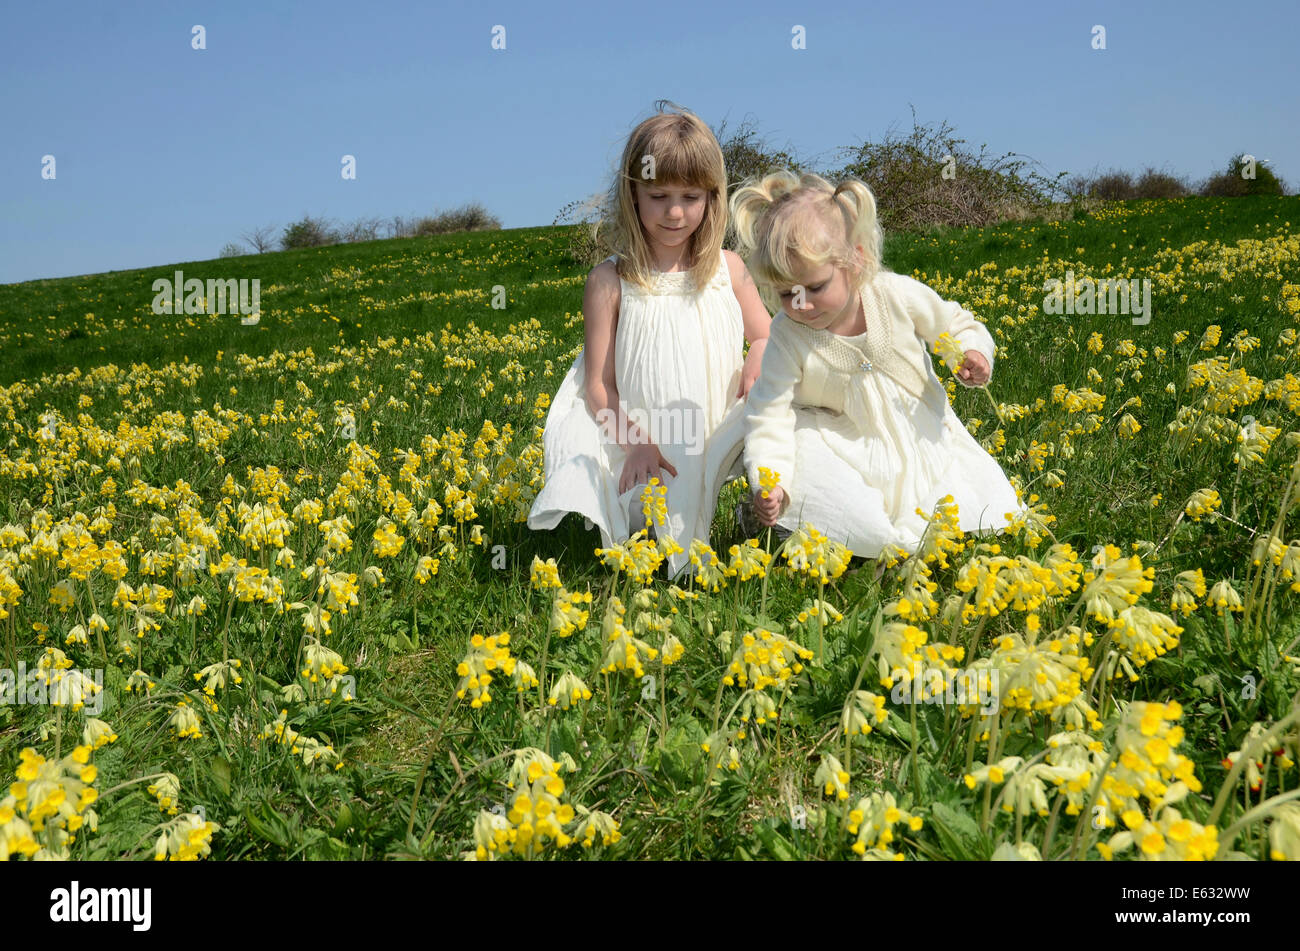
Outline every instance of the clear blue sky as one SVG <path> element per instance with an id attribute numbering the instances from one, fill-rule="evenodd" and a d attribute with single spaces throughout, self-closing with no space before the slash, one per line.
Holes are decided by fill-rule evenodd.
<path id="1" fill-rule="evenodd" d="M 336 218 L 423 214 L 478 199 L 509 228 L 551 223 L 562 204 L 603 189 L 628 131 L 664 97 L 690 108 L 712 125 L 752 117 L 769 144 L 812 158 L 911 124 L 910 102 L 923 124 L 946 119 L 972 146 L 1024 153 L 1042 162 L 1047 172 L 1162 166 L 1196 179 L 1218 169 L 1235 149 L 1266 159 L 1293 188 L 1300 179 L 1300 9 L 1294 0 L 1137 2 L 820 2 L 492 3 L 276 2 L 8 3 L 0 32 L 0 283 L 206 259 L 254 225 L 285 225 L 307 213 Z M 340 178 L 342 155 L 357 156 L 357 180 Z M 207 50 L 191 49 L 192 25 L 205 26 Z M 1090 48 L 1095 23 L 1106 27 L 1107 50 Z M 793 25 L 806 27 L 807 49 L 791 49 Z M 41 159 L 55 155 L 57 179 L 41 179 Z M 491 29 L 506 27 L 506 50 L 491 49 Z"/>

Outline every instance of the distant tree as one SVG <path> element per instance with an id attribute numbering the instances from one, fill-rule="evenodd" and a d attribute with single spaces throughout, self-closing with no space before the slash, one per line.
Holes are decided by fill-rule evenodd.
<path id="1" fill-rule="evenodd" d="M 338 243 L 339 235 L 331 227 L 327 220 L 306 215 L 299 221 L 291 224 L 285 228 L 280 240 L 282 250 L 323 246 Z"/>
<path id="2" fill-rule="evenodd" d="M 245 255 L 247 252 L 245 248 L 237 243 L 229 242 L 222 247 L 219 256 L 225 258 Z"/>
<path id="3" fill-rule="evenodd" d="M 275 242 L 275 226 L 269 225 L 256 228 L 241 235 L 242 239 L 252 248 L 255 253 L 264 253 L 273 249 Z"/>
<path id="4" fill-rule="evenodd" d="M 1242 177 L 1250 167 L 1247 153 L 1237 153 L 1228 160 L 1227 170 L 1211 176 L 1199 187 L 1200 195 L 1219 197 L 1242 197 L 1254 195 L 1282 196 L 1286 194 L 1285 183 L 1267 166 L 1267 160 L 1253 159 L 1253 178 Z"/>

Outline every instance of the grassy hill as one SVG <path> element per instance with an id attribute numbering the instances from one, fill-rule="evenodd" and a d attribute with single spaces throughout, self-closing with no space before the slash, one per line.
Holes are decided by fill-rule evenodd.
<path id="1" fill-rule="evenodd" d="M 1300 405 L 1300 199 L 1195 199 L 1113 204 L 1080 219 L 887 238 L 885 262 L 976 312 L 999 342 L 990 395 L 949 384 L 955 410 L 1035 505 L 1035 519 L 1000 538 L 1001 552 L 968 540 L 896 566 L 877 582 L 869 569 L 819 585 L 784 573 L 680 601 L 658 580 L 659 605 L 591 554 L 600 538 L 573 516 L 553 533 L 531 533 L 522 522 L 543 474 L 539 435 L 548 402 L 581 346 L 584 270 L 567 258 L 568 228 L 537 228 L 365 243 L 0 286 L 0 419 L 0 611 L 5 663 L 33 668 L 53 645 L 78 669 L 104 671 L 103 717 L 120 738 L 96 751 L 99 829 L 68 845 L 48 831 L 32 840 L 55 854 L 100 858 L 147 854 L 177 822 L 137 778 L 172 773 L 184 803 L 204 803 L 214 855 L 226 858 L 455 856 L 520 823 L 512 817 L 511 750 L 537 747 L 574 762 L 555 803 L 614 815 L 622 842 L 579 809 L 568 834 L 581 841 L 590 826 L 597 854 L 636 857 L 848 855 L 851 817 L 821 803 L 818 757 L 833 751 L 851 773 L 854 797 L 889 796 L 924 821 L 893 844 L 910 857 L 984 855 L 1028 824 L 1035 847 L 1058 855 L 1079 807 L 1005 817 L 960 781 L 1003 753 L 1027 760 L 1085 704 L 1104 750 L 1120 752 L 1129 702 L 1179 700 L 1187 755 L 1206 791 L 1180 808 L 1223 829 L 1240 804 L 1214 810 L 1225 766 L 1252 726 L 1286 717 L 1298 683 L 1284 656 L 1297 627 L 1288 552 Z M 1005 708 L 993 737 L 983 740 L 952 707 L 890 704 L 888 723 L 856 741 L 834 740 L 847 696 L 882 689 L 866 651 L 932 579 L 938 606 L 983 603 L 961 579 L 1043 584 L 1048 543 L 1060 543 L 1102 571 L 1134 555 L 1152 575 L 1140 605 L 1176 617 L 1182 631 L 1143 639 L 1109 631 L 1074 591 L 1027 595 L 973 617 L 921 618 L 928 638 L 1012 669 L 998 638 L 1037 629 L 1061 633 L 1044 652 L 1084 677 L 1033 712 Z M 780 701 L 780 725 L 739 727 L 759 699 L 720 679 L 744 631 L 769 629 L 825 651 Z M 188 278 L 260 279 L 262 315 L 254 327 L 230 315 L 154 315 L 152 283 L 179 270 Z M 1044 280 L 1077 277 L 1150 279 L 1152 318 L 1042 314 Z M 665 623 L 686 649 L 671 668 L 637 654 L 658 679 L 657 694 L 608 664 L 599 629 L 617 595 L 655 648 Z M 0 770 L 9 770 L 27 746 L 52 759 L 73 746 L 72 716 L 30 706 L 0 706 Z M 499 664 L 495 700 L 475 709 L 456 694 L 478 655 L 469 638 L 510 632 L 508 650 L 545 681 L 516 690 Z M 586 630 L 550 634 L 553 591 L 529 585 L 534 557 L 556 559 L 567 592 L 592 591 Z M 1217 612 L 1204 590 L 1187 616 L 1170 607 L 1196 570 L 1240 593 L 1252 616 Z M 742 487 L 724 489 L 712 539 L 719 556 L 743 540 L 729 514 Z M 566 672 L 583 679 L 594 697 L 559 711 L 543 698 Z M 721 781 L 709 779 L 702 743 L 737 756 Z M 1263 825 L 1223 847 L 1267 855 Z M 831 624 L 807 608 L 821 597 L 844 616 Z M 1296 783 L 1277 770 L 1257 798 Z M 1275 566 L 1255 541 L 1279 535 Z M 794 804 L 810 817 L 807 831 L 790 827 Z"/>

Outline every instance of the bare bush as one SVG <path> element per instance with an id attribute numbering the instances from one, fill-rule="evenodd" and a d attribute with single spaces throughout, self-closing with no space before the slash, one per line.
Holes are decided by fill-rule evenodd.
<path id="1" fill-rule="evenodd" d="M 379 217 L 367 217 L 363 216 L 344 226 L 339 235 L 340 240 L 345 243 L 350 243 L 375 240 L 379 237 L 379 233 L 383 223 Z"/>
<path id="2" fill-rule="evenodd" d="M 256 228 L 241 235 L 241 239 L 249 245 L 255 253 L 264 253 L 274 249 L 276 241 L 275 235 L 277 226 L 267 225 Z"/>
<path id="3" fill-rule="evenodd" d="M 922 230 L 934 227 L 986 226 L 1004 221 L 1042 216 L 1057 196 L 1070 197 L 1061 182 L 1064 172 L 1052 179 L 1037 171 L 1038 162 L 1013 152 L 991 159 L 983 145 L 977 154 L 964 147 L 966 140 L 957 138 L 945 121 L 937 127 L 919 125 L 913 112 L 913 130 L 905 137 L 890 130 L 880 143 L 867 142 L 841 151 L 848 159 L 841 168 L 823 174 L 833 181 L 853 176 L 867 183 L 876 195 L 882 227 L 888 230 Z"/>

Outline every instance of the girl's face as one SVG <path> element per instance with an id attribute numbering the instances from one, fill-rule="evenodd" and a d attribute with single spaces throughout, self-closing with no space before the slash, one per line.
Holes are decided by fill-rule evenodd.
<path id="1" fill-rule="evenodd" d="M 706 212 L 708 195 L 706 189 L 678 184 L 642 183 L 634 182 L 634 195 L 641 223 L 648 237 L 660 245 L 671 248 L 682 246 L 699 227 Z"/>
<path id="2" fill-rule="evenodd" d="M 819 267 L 801 266 L 795 273 L 796 281 L 791 287 L 777 287 L 783 311 L 793 319 L 815 329 L 825 329 L 838 333 L 845 333 L 853 326 L 858 310 L 857 288 L 853 287 L 847 270 L 827 262 Z"/>

